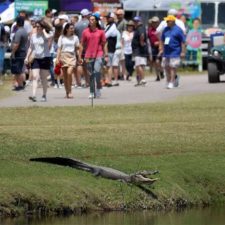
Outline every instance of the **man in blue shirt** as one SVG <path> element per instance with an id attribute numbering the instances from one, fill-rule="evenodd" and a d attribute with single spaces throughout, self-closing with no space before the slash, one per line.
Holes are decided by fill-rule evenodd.
<path id="1" fill-rule="evenodd" d="M 168 15 L 164 20 L 167 22 L 167 26 L 163 31 L 161 38 L 160 45 L 160 50 L 159 54 L 162 54 L 163 57 L 162 62 L 162 66 L 165 68 L 167 76 L 167 80 L 168 84 L 166 88 L 171 89 L 177 86 L 175 82 L 176 70 L 177 68 L 180 64 L 181 57 L 183 58 L 185 55 L 185 37 L 183 32 L 175 23 L 176 18 L 172 15 Z"/>

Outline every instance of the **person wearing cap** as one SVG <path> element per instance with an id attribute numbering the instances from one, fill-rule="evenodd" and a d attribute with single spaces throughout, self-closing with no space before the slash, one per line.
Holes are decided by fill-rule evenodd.
<path id="1" fill-rule="evenodd" d="M 88 27 L 89 23 L 89 17 L 91 13 L 88 9 L 82 9 L 80 12 L 81 16 L 81 20 L 75 24 L 75 33 L 78 37 L 81 42 L 81 40 L 82 34 L 84 30 Z M 85 79 L 85 86 L 88 87 L 89 87 L 89 78 L 85 63 L 79 64 L 78 62 L 75 75 L 76 83 L 77 87 L 80 88 L 82 84 L 81 83 L 81 76 L 83 75 Z M 85 52 L 85 48 L 82 54 L 82 58 L 84 58 Z"/>
<path id="2" fill-rule="evenodd" d="M 174 15 L 172 16 L 176 17 L 175 24 L 176 22 L 176 25 L 180 27 L 184 34 L 186 34 L 186 29 L 184 24 L 182 20 L 181 22 L 181 20 L 177 18 L 178 14 L 178 11 L 175 9 L 171 8 L 170 10 L 169 8 L 167 15 Z M 166 26 L 167 28 L 167 24 L 165 20 L 162 20 L 158 27 L 157 26 L 157 30 L 156 30 L 158 35 L 160 36 L 165 28 Z"/>
<path id="3" fill-rule="evenodd" d="M 167 26 L 163 31 L 161 38 L 160 45 L 159 50 L 160 48 L 159 55 L 162 55 L 162 65 L 166 72 L 167 77 L 167 81 L 168 83 L 166 88 L 171 89 L 177 86 L 175 82 L 176 70 L 179 66 L 180 65 L 181 57 L 185 57 L 185 37 L 183 32 L 180 27 L 176 25 L 176 17 L 172 15 L 169 15 L 163 19 L 167 22 Z"/>
<path id="4" fill-rule="evenodd" d="M 58 16 L 59 22 L 59 23 L 63 28 L 64 24 L 69 22 L 69 17 L 65 14 L 61 14 Z"/>
<path id="5" fill-rule="evenodd" d="M 148 30 L 148 36 L 151 47 L 152 63 L 154 69 L 156 74 L 156 81 L 160 81 L 160 79 L 164 78 L 161 66 L 161 57 L 158 57 L 159 49 L 159 45 L 160 41 L 158 36 L 156 32 L 156 30 L 160 22 L 160 19 L 156 16 L 155 16 L 148 20 L 149 25 Z"/>
<path id="6" fill-rule="evenodd" d="M 70 20 L 72 20 L 70 22 L 75 26 L 79 21 L 80 16 L 78 14 L 74 14 L 76 15 L 71 16 Z"/>
<path id="7" fill-rule="evenodd" d="M 108 70 L 106 86 L 110 87 L 111 86 L 119 86 L 118 78 L 119 74 L 119 67 L 121 56 L 121 47 L 122 49 L 121 40 L 121 35 L 116 26 L 115 21 L 115 15 L 113 12 L 109 12 L 106 17 L 107 23 L 105 30 L 105 34 L 106 36 L 108 49 L 109 59 L 107 65 Z M 112 84 L 112 77 L 110 71 L 111 67 L 112 69 L 112 73 L 114 77 L 114 80 Z"/>
<path id="8" fill-rule="evenodd" d="M 101 83 L 101 72 L 103 64 L 103 57 L 107 63 L 108 59 L 108 54 L 106 42 L 105 32 L 101 28 L 100 24 L 99 23 L 99 19 L 100 18 L 93 14 L 89 17 L 89 24 L 87 28 L 83 31 L 80 44 L 80 58 L 82 58 L 82 54 L 85 47 L 85 53 L 84 58 L 90 78 L 90 93 L 89 98 L 93 99 L 94 98 L 99 98 L 101 95 L 102 84 Z M 95 87 L 96 84 L 96 89 Z"/>
<path id="9" fill-rule="evenodd" d="M 125 64 L 127 72 L 126 80 L 129 80 L 133 73 L 134 69 L 134 61 L 132 59 L 132 47 L 131 45 L 134 33 L 134 23 L 131 19 L 127 24 L 126 27 L 127 27 L 125 31 L 123 31 L 122 36 L 122 44 L 124 52 L 125 58 Z"/>
<path id="10" fill-rule="evenodd" d="M 136 15 L 133 19 L 135 26 L 134 36 L 132 42 L 132 49 L 135 63 L 135 67 L 137 79 L 137 83 L 135 86 L 141 85 L 145 85 L 146 84 L 144 71 L 147 64 L 147 59 L 149 56 L 148 47 L 146 30 L 144 26 L 143 25 L 141 17 L 137 16 Z"/>
<path id="11" fill-rule="evenodd" d="M 81 16 L 81 20 L 75 24 L 75 32 L 79 39 L 80 41 L 81 39 L 82 33 L 84 30 L 85 29 L 88 27 L 89 23 L 89 17 L 91 13 L 90 12 L 88 9 L 82 9 L 80 12 Z"/>

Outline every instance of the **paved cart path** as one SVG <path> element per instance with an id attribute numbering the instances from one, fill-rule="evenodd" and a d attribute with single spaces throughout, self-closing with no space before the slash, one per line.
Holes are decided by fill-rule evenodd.
<path id="1" fill-rule="evenodd" d="M 170 90 L 166 89 L 165 79 L 158 82 L 154 81 L 155 77 L 152 76 L 147 78 L 147 86 L 142 86 L 134 87 L 135 81 L 134 77 L 132 81 L 120 81 L 120 86 L 108 88 L 104 87 L 102 91 L 102 97 L 98 99 L 94 99 L 94 105 L 128 104 L 145 103 L 161 102 L 170 100 L 174 100 L 180 96 L 186 96 L 207 93 L 225 93 L 225 77 L 221 76 L 222 82 L 214 84 L 209 84 L 207 80 L 207 74 L 197 75 L 185 75 L 181 76 L 180 82 L 180 86 L 176 88 Z M 37 102 L 31 102 L 28 98 L 31 94 L 32 87 L 30 86 L 23 91 L 14 94 L 14 95 L 4 99 L 0 100 L 0 107 L 18 107 L 41 106 L 47 106 L 51 107 L 58 106 L 80 106 L 91 105 L 91 101 L 88 97 L 89 93 L 89 89 L 73 89 L 74 99 L 65 99 L 65 89 L 55 89 L 51 86 L 48 90 L 47 99 L 49 100 L 46 102 L 40 102 L 42 91 L 41 87 L 38 89 Z"/>

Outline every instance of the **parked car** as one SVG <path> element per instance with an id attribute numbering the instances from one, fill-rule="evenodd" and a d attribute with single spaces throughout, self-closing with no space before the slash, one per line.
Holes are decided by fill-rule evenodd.
<path id="1" fill-rule="evenodd" d="M 225 45 L 220 45 L 218 46 L 212 47 L 210 51 L 210 55 L 208 57 L 208 82 L 211 83 L 215 83 L 220 82 L 220 76 L 224 74 L 225 74 Z"/>

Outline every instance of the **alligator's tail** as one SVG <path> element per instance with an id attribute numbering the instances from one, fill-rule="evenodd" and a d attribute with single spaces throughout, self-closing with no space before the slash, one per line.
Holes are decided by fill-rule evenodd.
<path id="1" fill-rule="evenodd" d="M 78 169 L 84 170 L 90 172 L 94 171 L 93 170 L 93 167 L 90 165 L 86 163 L 84 163 L 78 160 L 70 158 L 58 157 L 43 157 L 39 158 L 31 158 L 30 161 L 42 162 L 47 163 L 55 164 L 63 166 L 67 166 Z"/>

